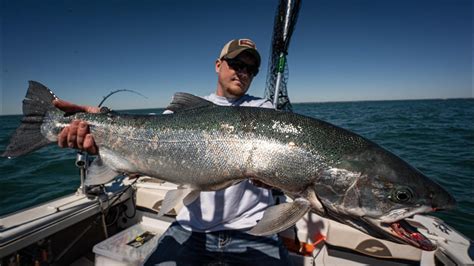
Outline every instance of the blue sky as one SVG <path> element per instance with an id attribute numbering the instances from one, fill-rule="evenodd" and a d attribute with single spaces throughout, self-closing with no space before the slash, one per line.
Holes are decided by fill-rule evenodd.
<path id="1" fill-rule="evenodd" d="M 278 1 L 262 0 L 210 1 L 77 0 L 73 1 L 45 0 L 41 1 L 3 0 L 1 4 L 1 34 L 0 39 L 1 59 L 0 90 L 1 114 L 21 113 L 21 102 L 26 92 L 28 80 L 36 80 L 51 88 L 59 97 L 82 104 L 97 105 L 108 92 L 118 89 L 132 89 L 146 95 L 147 99 L 128 93 L 115 94 L 105 104 L 115 109 L 166 107 L 175 91 L 183 91 L 205 96 L 216 89 L 216 76 L 213 65 L 223 45 L 230 39 L 243 37 L 254 39 L 263 58 L 262 67 L 249 92 L 257 96 L 263 96 L 275 13 Z M 294 102 L 443 98 L 473 97 L 472 71 L 472 0 L 304 0 L 289 50 L 289 97 Z"/>

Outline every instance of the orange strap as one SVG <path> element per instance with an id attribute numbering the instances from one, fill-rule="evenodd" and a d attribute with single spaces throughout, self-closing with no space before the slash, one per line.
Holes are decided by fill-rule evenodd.
<path id="1" fill-rule="evenodd" d="M 320 233 L 317 233 L 314 238 L 314 242 L 312 243 L 298 242 L 293 239 L 285 237 L 281 237 L 285 245 L 289 251 L 305 256 L 312 256 L 313 252 L 317 245 L 326 240 L 326 237 Z"/>

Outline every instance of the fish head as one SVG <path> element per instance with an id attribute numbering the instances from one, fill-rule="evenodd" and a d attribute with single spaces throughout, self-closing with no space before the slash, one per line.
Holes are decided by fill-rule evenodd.
<path id="1" fill-rule="evenodd" d="M 404 219 L 414 216 L 413 215 L 454 208 L 456 201 L 446 190 L 397 156 L 379 147 L 374 147 L 360 152 L 342 157 L 334 166 L 326 170 L 326 179 L 333 179 L 332 183 L 321 188 L 319 184 L 314 186 L 316 193 L 325 207 L 329 216 L 359 229 L 371 235 L 401 243 L 406 243 L 424 250 L 434 250 L 437 246 Z"/>

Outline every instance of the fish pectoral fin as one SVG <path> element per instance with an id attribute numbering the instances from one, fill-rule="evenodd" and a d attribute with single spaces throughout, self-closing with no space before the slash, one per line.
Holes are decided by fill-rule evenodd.
<path id="1" fill-rule="evenodd" d="M 260 236 L 264 235 L 268 235 L 280 232 L 288 228 L 293 225 L 305 214 L 310 210 L 310 203 L 305 199 L 301 198 L 297 198 L 292 202 L 279 204 L 268 208 L 265 211 L 262 219 L 258 222 L 256 226 L 251 229 L 248 233 L 254 235 Z"/>
<path id="2" fill-rule="evenodd" d="M 174 208 L 175 208 L 176 206 L 181 207 L 183 206 L 179 206 L 184 202 L 185 203 L 194 201 L 199 195 L 199 191 L 194 190 L 190 188 L 179 188 L 177 189 L 168 191 L 165 196 L 162 203 L 158 216 L 162 216 L 169 212 Z M 196 194 L 197 191 L 197 196 Z"/>
<path id="3" fill-rule="evenodd" d="M 103 162 L 100 157 L 97 157 L 91 164 L 87 169 L 86 174 L 87 172 L 87 176 L 84 182 L 85 186 L 101 185 L 109 182 L 119 175 L 119 173 L 118 173 L 103 163 Z"/>
<path id="4" fill-rule="evenodd" d="M 197 190 L 193 190 L 183 199 L 183 203 L 184 205 L 188 205 L 190 204 L 197 199 L 200 195 L 200 192 L 202 191 Z"/>

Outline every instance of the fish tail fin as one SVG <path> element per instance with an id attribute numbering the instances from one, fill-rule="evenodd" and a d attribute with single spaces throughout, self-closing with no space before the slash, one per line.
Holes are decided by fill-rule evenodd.
<path id="1" fill-rule="evenodd" d="M 52 102 L 53 100 L 57 98 L 52 91 L 45 86 L 35 81 L 29 81 L 29 87 L 26 95 L 23 101 L 23 117 L 20 125 L 16 130 L 10 140 L 10 142 L 2 156 L 3 157 L 14 157 L 26 154 L 38 149 L 52 142 L 41 133 L 41 128 L 45 116 L 48 111 L 57 109 Z"/>

